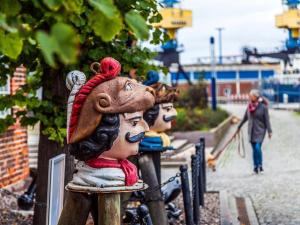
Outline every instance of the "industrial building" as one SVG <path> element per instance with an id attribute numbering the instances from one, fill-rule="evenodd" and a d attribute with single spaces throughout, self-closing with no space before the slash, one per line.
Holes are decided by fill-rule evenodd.
<path id="1" fill-rule="evenodd" d="M 281 69 L 281 64 L 276 62 L 270 63 L 254 63 L 250 64 L 234 63 L 218 64 L 214 66 L 214 72 L 216 76 L 217 84 L 217 96 L 222 99 L 224 97 L 228 98 L 234 96 L 241 96 L 246 94 L 253 88 L 258 88 L 262 81 L 268 78 L 271 78 L 275 76 L 275 74 L 279 73 Z M 211 68 L 212 68 L 210 64 L 190 64 L 188 65 L 184 65 L 184 69 L 187 75 L 191 82 L 195 84 L 200 80 L 204 81 L 207 85 L 207 91 L 210 96 L 210 85 L 212 74 Z M 179 74 L 178 83 L 179 87 L 184 88 L 188 88 L 188 82 L 185 78 L 183 74 Z M 172 72 L 166 77 L 162 77 L 162 79 L 169 83 L 175 82 L 177 74 L 176 72 Z"/>

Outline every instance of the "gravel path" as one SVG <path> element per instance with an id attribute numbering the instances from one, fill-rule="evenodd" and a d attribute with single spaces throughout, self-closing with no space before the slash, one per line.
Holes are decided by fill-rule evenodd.
<path id="1" fill-rule="evenodd" d="M 274 134 L 272 140 L 266 139 L 263 145 L 263 153 L 265 173 L 260 175 L 252 175 L 252 151 L 246 136 L 246 124 L 244 127 L 244 132 L 246 148 L 246 158 L 242 159 L 237 153 L 237 145 L 233 146 L 232 151 L 227 151 L 219 161 L 217 168 L 217 172 L 209 172 L 208 176 L 208 190 L 226 190 L 235 196 L 247 196 L 252 200 L 256 212 L 261 225 L 300 225 L 300 146 L 300 118 L 294 112 L 269 110 Z M 223 107 L 241 118 L 245 110 L 246 106 L 232 105 L 225 105 Z M 230 135 L 235 131 L 236 126 L 233 126 L 224 139 L 227 140 Z"/>
<path id="2" fill-rule="evenodd" d="M 219 197 L 219 193 L 210 192 L 206 192 L 204 198 L 204 207 L 200 207 L 200 224 L 198 225 L 219 225 L 220 223 L 220 216 Z M 177 207 L 181 209 L 183 213 L 181 214 L 180 219 L 176 221 L 173 225 L 185 225 L 185 219 L 183 201 L 182 194 L 180 194 L 176 199 L 174 202 Z"/>
<path id="3" fill-rule="evenodd" d="M 17 200 L 17 196 L 18 196 L 24 193 L 28 186 L 31 178 L 27 178 L 29 179 L 24 180 L 5 188 L 6 189 L 0 189 L 0 225 L 31 225 L 32 223 L 33 215 L 32 217 L 33 212 L 31 211 L 19 211 L 20 209 L 18 207 Z"/>

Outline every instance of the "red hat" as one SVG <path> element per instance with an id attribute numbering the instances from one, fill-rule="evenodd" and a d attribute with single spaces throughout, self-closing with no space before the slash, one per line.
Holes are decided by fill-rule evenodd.
<path id="1" fill-rule="evenodd" d="M 118 61 L 110 57 L 105 57 L 100 63 L 93 63 L 91 66 L 91 70 L 97 74 L 84 85 L 85 77 L 83 73 L 79 71 L 73 71 L 68 74 L 67 79 L 67 87 L 72 90 L 68 102 L 68 113 L 67 136 L 68 143 L 69 143 L 75 130 L 76 130 L 78 124 L 78 120 L 84 103 L 91 91 L 100 84 L 104 82 L 112 79 L 118 76 L 121 70 L 121 66 Z M 95 65 L 98 65 L 98 70 L 95 70 Z"/>

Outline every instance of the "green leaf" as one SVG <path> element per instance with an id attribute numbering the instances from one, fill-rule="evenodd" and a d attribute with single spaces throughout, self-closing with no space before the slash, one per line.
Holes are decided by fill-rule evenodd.
<path id="1" fill-rule="evenodd" d="M 51 34 L 54 39 L 55 39 L 57 44 L 57 48 L 56 51 L 61 60 L 64 64 L 68 64 L 75 63 L 76 61 L 77 55 L 77 51 L 79 40 L 76 33 L 75 32 L 72 27 L 66 24 L 60 23 L 56 23 L 52 28 Z"/>
<path id="2" fill-rule="evenodd" d="M 109 19 L 103 15 L 100 11 L 93 11 L 89 16 L 88 21 L 89 19 L 89 24 L 92 28 L 97 36 L 101 37 L 102 40 L 106 42 L 110 41 L 121 31 L 122 27 L 122 21 L 120 17 L 115 17 L 111 19 Z"/>
<path id="3" fill-rule="evenodd" d="M 144 19 L 137 11 L 132 10 L 125 14 L 125 21 L 127 24 L 138 38 L 143 39 L 148 39 L 149 35 L 149 30 L 147 26 L 146 22 Z"/>
<path id="4" fill-rule="evenodd" d="M 7 128 L 15 123 L 15 118 L 14 118 L 10 115 L 8 115 L 4 118 L 0 118 L 0 133 L 3 133 Z"/>
<path id="5" fill-rule="evenodd" d="M 48 35 L 44 32 L 42 31 L 38 31 L 36 35 L 36 38 L 40 45 L 40 47 L 46 61 L 50 66 L 55 67 L 54 55 L 56 47 L 56 42 Z"/>
<path id="6" fill-rule="evenodd" d="M 89 4 L 95 8 L 97 10 L 98 10 L 103 13 L 106 17 L 111 19 L 115 17 L 119 14 L 117 7 L 114 4 L 112 0 L 89 0 Z"/>
<path id="7" fill-rule="evenodd" d="M 21 4 L 17 1 L 19 0 L 1 0 L 0 7 L 0 12 L 2 12 L 8 16 L 13 16 L 17 15 L 20 12 L 21 8 Z"/>
<path id="8" fill-rule="evenodd" d="M 84 10 L 83 4 L 83 0 L 64 0 L 63 3 L 63 4 L 67 11 L 75 12 L 75 13 L 79 14 L 83 12 Z"/>
<path id="9" fill-rule="evenodd" d="M 18 33 L 10 33 L 6 34 L 2 31 L 0 29 L 0 52 L 8 57 L 13 59 L 17 59 L 22 50 L 23 46 L 23 41 L 21 37 L 20 38 Z"/>
<path id="10" fill-rule="evenodd" d="M 51 34 L 49 35 L 43 31 L 37 31 L 36 38 L 40 45 L 41 50 L 44 56 L 46 61 L 50 66 L 54 67 L 56 66 L 54 57 L 56 53 L 63 64 L 71 64 L 76 62 L 77 56 L 77 49 L 79 41 L 77 36 L 75 32 L 72 27 L 66 24 L 60 23 L 56 23 L 58 24 L 53 25 L 51 29 Z"/>
<path id="11" fill-rule="evenodd" d="M 59 9 L 62 4 L 63 0 L 43 0 L 44 4 L 48 6 L 49 9 L 56 11 Z"/>
<path id="12" fill-rule="evenodd" d="M 12 32 L 16 33 L 17 31 L 17 29 L 12 27 L 7 24 L 6 19 L 6 15 L 2 13 L 0 13 L 0 28 L 1 28 L 6 31 L 11 32 Z"/>

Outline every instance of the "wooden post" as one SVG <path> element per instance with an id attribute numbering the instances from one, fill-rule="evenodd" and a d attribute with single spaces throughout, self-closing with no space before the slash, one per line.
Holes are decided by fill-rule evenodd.
<path id="1" fill-rule="evenodd" d="M 58 224 L 59 225 L 85 225 L 90 211 L 91 210 L 92 200 L 91 195 L 84 193 L 74 192 L 68 191 L 67 194 L 63 210 L 62 210 Z"/>
<path id="2" fill-rule="evenodd" d="M 155 167 L 157 178 L 159 185 L 161 182 L 161 152 L 157 151 L 158 152 L 146 153 L 144 154 L 151 154 L 152 156 L 153 162 Z"/>
<path id="3" fill-rule="evenodd" d="M 139 163 L 143 181 L 147 184 L 149 185 L 149 189 L 145 191 L 145 197 L 150 214 L 152 219 L 153 225 L 168 225 L 167 215 L 166 213 L 164 201 L 163 201 L 161 192 L 160 188 L 157 188 L 159 184 L 157 179 L 155 167 L 153 161 L 153 160 L 150 154 L 142 154 L 139 158 Z"/>
<path id="4" fill-rule="evenodd" d="M 98 195 L 98 225 L 120 225 L 121 223 L 120 201 L 120 193 L 101 193 L 99 194 Z"/>

